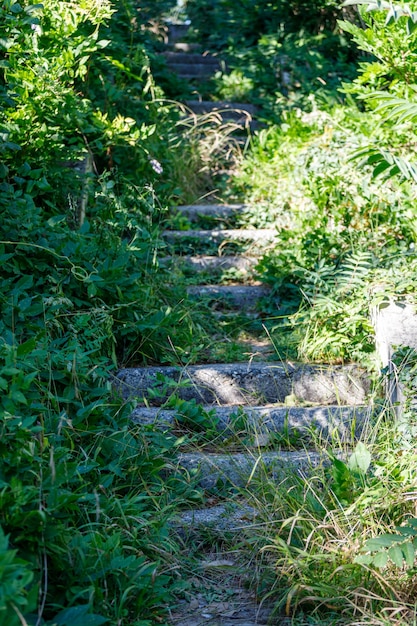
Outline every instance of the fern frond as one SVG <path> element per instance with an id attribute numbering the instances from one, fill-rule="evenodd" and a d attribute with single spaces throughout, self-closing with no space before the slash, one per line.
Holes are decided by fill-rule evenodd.
<path id="1" fill-rule="evenodd" d="M 370 101 L 374 101 L 378 103 L 378 105 L 374 112 L 386 112 L 385 121 L 394 120 L 399 124 L 406 121 L 415 122 L 417 119 L 417 103 L 408 100 L 404 98 L 400 98 L 392 94 L 381 91 L 378 91 L 362 96 L 362 99 L 366 99 Z"/>
<path id="2" fill-rule="evenodd" d="M 365 277 L 367 276 L 372 268 L 372 255 L 366 251 L 355 251 L 345 259 L 336 273 L 337 287 L 339 293 L 342 292 L 346 293 L 363 286 Z"/>
<path id="3" fill-rule="evenodd" d="M 376 11 L 387 11 L 386 25 L 393 21 L 397 21 L 402 17 L 410 18 L 413 23 L 417 23 L 417 13 L 413 11 L 410 4 L 398 5 L 391 4 L 392 2 L 384 0 L 346 0 L 342 6 L 347 6 L 360 5 L 365 6 L 367 12 Z"/>

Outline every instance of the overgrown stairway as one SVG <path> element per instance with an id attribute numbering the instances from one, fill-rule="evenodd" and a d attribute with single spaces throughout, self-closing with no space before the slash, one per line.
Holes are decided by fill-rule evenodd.
<path id="1" fill-rule="evenodd" d="M 257 260 L 267 246 L 274 245 L 275 229 L 249 229 L 240 227 L 245 205 L 196 204 L 177 208 L 178 215 L 189 221 L 189 231 L 166 230 L 164 236 L 171 253 L 162 261 L 177 272 L 179 268 L 192 278 L 188 293 L 190 304 L 203 301 L 214 310 L 213 319 L 220 325 L 227 317 L 240 316 L 248 329 L 256 328 L 258 333 L 242 342 L 241 358 L 247 353 L 246 359 L 238 362 L 211 362 L 178 367 L 162 365 L 122 369 L 117 378 L 125 398 L 135 397 L 138 404 L 132 417 L 136 422 L 175 432 L 180 436 L 188 435 L 173 471 L 187 472 L 197 480 L 205 495 L 205 506 L 184 512 L 174 530 L 183 537 L 185 549 L 194 542 L 202 541 L 200 567 L 208 584 L 229 589 L 228 599 L 209 603 L 203 593 L 196 594 L 180 612 L 173 612 L 172 623 L 182 626 L 197 626 L 202 623 L 220 626 L 267 624 L 270 614 L 242 589 L 242 579 L 249 579 L 248 567 L 242 560 L 243 551 L 226 552 L 219 538 L 238 536 L 243 544 L 259 514 L 243 497 L 244 492 L 256 488 L 257 480 L 266 479 L 281 482 L 291 473 L 307 474 L 314 465 L 325 461 L 325 454 L 312 442 L 319 437 L 339 444 L 351 443 L 369 420 L 368 396 L 369 383 L 365 372 L 357 365 L 337 366 L 283 362 L 274 355 L 273 345 L 260 336 L 264 303 L 271 309 L 271 295 L 267 286 L 258 281 L 253 270 Z M 197 68 L 214 67 L 214 63 L 199 64 L 195 51 L 186 56 L 184 43 L 177 51 L 167 51 L 167 60 L 185 77 L 196 77 Z M 192 104 L 197 115 L 209 110 L 241 110 L 252 116 L 255 112 L 230 103 L 206 104 L 197 101 Z M 213 321 L 213 345 L 222 335 Z M 222 279 L 229 271 L 235 280 L 222 285 Z M 279 312 L 280 303 L 274 300 L 273 305 Z"/>

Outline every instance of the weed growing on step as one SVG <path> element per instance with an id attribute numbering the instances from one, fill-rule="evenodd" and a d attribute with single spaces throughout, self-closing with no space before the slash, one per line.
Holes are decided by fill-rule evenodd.
<path id="1" fill-rule="evenodd" d="M 171 178 L 178 182 L 181 191 L 177 199 L 183 204 L 191 204 L 210 197 L 221 192 L 222 171 L 234 169 L 242 153 L 241 144 L 235 135 L 236 131 L 240 131 L 240 127 L 236 122 L 224 120 L 216 112 L 199 115 L 195 115 L 183 105 L 181 117 L 176 126 L 177 137 L 171 148 L 181 150 L 181 158 L 171 161 L 168 173 Z"/>
<path id="2" fill-rule="evenodd" d="M 264 580 L 261 586 L 265 597 L 276 602 L 277 617 L 283 613 L 294 618 L 294 624 L 304 624 L 303 615 L 310 615 L 322 623 L 358 624 L 373 623 L 383 625 L 394 619 L 404 626 L 413 619 L 414 609 L 413 588 L 415 584 L 415 571 L 412 566 L 407 573 L 401 568 L 400 559 L 391 551 L 396 567 L 390 566 L 387 547 L 405 545 L 406 535 L 400 529 L 414 519 L 414 506 L 415 476 L 411 468 L 415 461 L 415 451 L 402 449 L 401 456 L 386 415 L 380 418 L 377 431 L 370 430 L 364 443 L 358 443 L 352 451 L 335 450 L 324 462 L 305 474 L 301 471 L 283 478 L 279 483 L 265 476 L 242 493 L 259 513 L 252 537 L 255 547 L 260 549 Z"/>

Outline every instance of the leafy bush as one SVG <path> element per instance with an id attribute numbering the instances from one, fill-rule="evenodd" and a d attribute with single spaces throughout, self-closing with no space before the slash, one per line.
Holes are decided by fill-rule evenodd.
<path id="1" fill-rule="evenodd" d="M 373 347 L 373 331 L 369 323 L 369 308 L 375 299 L 408 295 L 415 302 L 416 255 L 415 162 L 415 109 L 414 68 L 416 10 L 415 2 L 397 4 L 368 0 L 345 4 L 359 4 L 364 26 L 343 24 L 369 56 L 362 58 L 358 80 L 344 86 L 346 105 L 330 106 L 318 96 L 310 98 L 312 109 L 307 113 L 300 108 L 284 115 L 280 125 L 258 134 L 235 182 L 237 189 L 248 189 L 253 206 L 251 220 L 273 220 L 278 228 L 278 245 L 261 260 L 259 269 L 281 293 L 283 307 L 274 312 L 278 320 L 282 319 L 297 345 L 299 357 L 367 362 Z M 415 620 L 416 548 L 415 499 L 415 354 L 407 367 L 396 372 L 408 387 L 402 422 L 394 424 L 394 411 L 387 410 L 378 415 L 376 426 L 365 431 L 352 457 L 349 450 L 330 452 L 330 464 L 312 468 L 310 477 L 288 477 L 281 485 L 265 480 L 252 500 L 262 497 L 265 524 L 270 527 L 261 544 L 264 562 L 271 567 L 267 595 L 276 599 L 279 608 L 296 619 L 304 614 L 315 623 L 337 623 L 410 624 Z M 277 337 L 283 326 L 277 322 Z"/>
<path id="2" fill-rule="evenodd" d="M 33 579 L 33 573 L 30 568 L 29 564 L 16 556 L 17 551 L 9 549 L 8 538 L 0 527 L 0 624 L 4 626 L 8 625 L 12 626 L 16 626 L 22 623 L 22 614 L 35 608 L 37 597 L 37 588 L 33 587 L 34 593 L 28 594 L 28 588 Z"/>
<path id="3" fill-rule="evenodd" d="M 413 504 L 406 494 L 414 483 L 412 467 L 415 461 L 415 453 L 410 450 L 399 457 L 397 446 L 393 445 L 392 432 L 383 422 L 391 418 L 381 415 L 377 430 L 370 431 L 367 445 L 361 442 L 351 452 L 338 450 L 330 453 L 330 462 L 311 468 L 310 477 L 292 475 L 284 478 L 281 485 L 264 478 L 257 491 L 251 485 L 251 494 L 245 493 L 258 509 L 263 517 L 264 537 L 259 530 L 256 545 L 260 548 L 265 569 L 264 596 L 276 601 L 278 608 L 297 623 L 303 624 L 307 615 L 312 623 L 328 624 L 373 623 L 379 626 L 384 626 L 394 619 L 403 626 L 412 622 L 415 610 L 414 601 L 415 569 L 410 568 L 407 578 L 389 567 L 384 567 L 383 576 L 378 568 L 373 566 L 372 560 L 387 544 L 406 550 L 406 535 L 411 539 L 414 535 Z M 398 529 L 398 535 L 390 531 L 389 540 L 374 540 L 376 532 L 400 524 L 405 517 L 409 520 Z M 364 543 L 363 552 L 374 553 L 361 556 L 359 546 Z"/>
<path id="4" fill-rule="evenodd" d="M 214 82 L 214 92 L 217 97 L 257 104 L 266 120 L 277 119 L 288 106 L 298 106 L 309 107 L 308 95 L 313 91 L 336 100 L 341 98 L 334 92 L 342 79 L 354 78 L 356 56 L 354 46 L 350 45 L 336 24 L 336 16 L 350 17 L 339 3 L 332 0 L 308 2 L 272 2 L 265 0 L 255 2 L 251 0 L 238 3 L 222 0 L 211 2 L 204 0 L 188 0 L 187 11 L 197 38 L 203 41 L 209 49 L 220 50 L 227 61 L 227 70 L 219 74 Z"/>
<path id="5" fill-rule="evenodd" d="M 174 125 L 176 116 L 154 102 L 157 89 L 150 74 L 143 45 L 135 48 L 141 29 L 133 20 L 135 3 L 90 0 L 80 3 L 46 0 L 42 5 L 8 0 L 0 6 L 1 39 L 0 144 L 0 258 L 2 263 L 0 307 L 0 389 L 1 463 L 0 524 L 10 545 L 2 534 L 1 621 L 11 623 L 72 625 L 127 624 L 144 626 L 159 618 L 178 581 L 168 571 L 178 548 L 169 535 L 168 519 L 176 506 L 198 497 L 186 477 L 171 469 L 177 446 L 176 438 L 133 427 L 130 421 L 132 406 L 121 399 L 111 384 L 118 363 L 168 358 L 168 337 L 180 312 L 169 309 L 170 291 L 159 287 L 158 249 L 159 228 L 163 213 L 151 184 L 162 179 L 157 157 L 162 144 L 157 134 Z M 117 16 L 132 36 L 131 40 L 113 24 Z M 174 187 L 161 181 L 161 195 L 170 196 Z"/>
<path id="6" fill-rule="evenodd" d="M 200 40 L 207 41 L 212 45 L 223 45 L 228 44 L 232 41 L 245 47 L 249 47 L 257 41 L 259 34 L 277 32 L 282 26 L 291 33 L 303 29 L 313 33 L 326 28 L 330 29 L 335 26 L 335 19 L 341 4 L 336 0 L 316 0 L 312 2 L 295 0 L 272 2 L 268 0 L 245 0 L 239 3 L 235 3 L 230 0 L 187 0 L 187 12 L 193 27 L 198 33 Z"/>

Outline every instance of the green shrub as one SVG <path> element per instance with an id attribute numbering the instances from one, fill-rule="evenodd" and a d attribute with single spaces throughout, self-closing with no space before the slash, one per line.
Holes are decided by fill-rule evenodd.
<path id="1" fill-rule="evenodd" d="M 162 179 L 155 164 L 161 144 L 158 136 L 176 117 L 154 102 L 156 91 L 143 48 L 132 45 L 141 28 L 138 24 L 132 41 L 111 23 L 117 16 L 128 25 L 135 9 L 133 3 L 89 0 L 81 3 L 47 0 L 42 5 L 8 0 L 0 6 L 0 22 L 2 26 L 0 113 L 0 258 L 2 265 L 0 280 L 0 449 L 0 524 L 10 543 L 2 536 L 1 555 L 5 562 L 5 578 L 1 580 L 0 619 L 5 623 L 77 625 L 126 624 L 145 626 L 160 618 L 178 582 L 169 570 L 178 548 L 169 535 L 168 521 L 175 508 L 198 496 L 182 473 L 170 472 L 177 447 L 177 439 L 131 425 L 132 405 L 124 402 L 112 384 L 118 364 L 168 358 L 169 337 L 177 311 L 171 314 L 169 290 L 161 287 L 157 259 L 160 223 L 163 213 L 151 184 Z M 173 186 L 161 184 L 161 194 L 171 195 Z M 136 107 L 136 118 L 128 115 Z"/>

